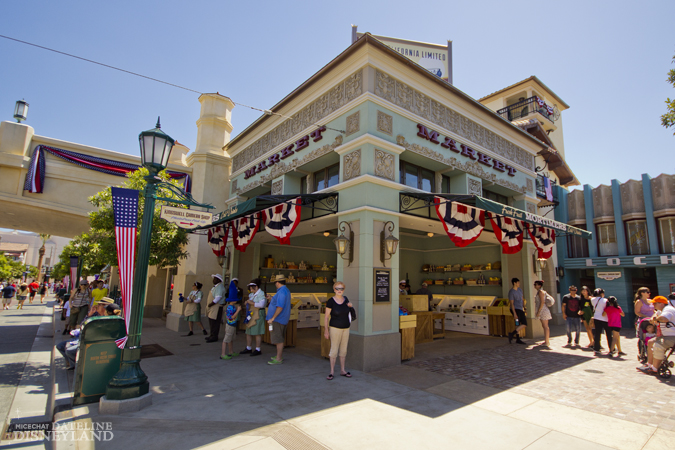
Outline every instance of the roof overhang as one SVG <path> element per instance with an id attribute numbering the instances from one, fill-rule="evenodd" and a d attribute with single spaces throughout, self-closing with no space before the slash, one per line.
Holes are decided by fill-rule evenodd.
<path id="1" fill-rule="evenodd" d="M 558 178 L 560 185 L 567 187 L 568 186 L 577 186 L 581 184 L 574 174 L 569 166 L 557 151 L 552 147 L 546 147 L 539 152 L 539 155 L 543 157 L 547 164 L 549 169 L 555 173 Z"/>

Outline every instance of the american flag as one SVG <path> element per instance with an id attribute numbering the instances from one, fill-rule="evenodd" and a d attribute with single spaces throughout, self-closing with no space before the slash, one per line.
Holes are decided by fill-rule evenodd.
<path id="1" fill-rule="evenodd" d="M 139 190 L 111 187 L 115 224 L 115 230 L 120 280 L 122 300 L 122 308 L 128 336 L 131 307 L 131 299 L 135 266 L 136 246 L 136 232 L 138 221 L 138 208 Z M 116 341 L 118 347 L 123 349 L 128 337 L 127 336 Z"/>
<path id="2" fill-rule="evenodd" d="M 76 256 L 71 256 L 70 259 L 70 277 L 72 284 L 72 289 L 78 289 L 79 286 L 76 284 L 78 283 L 77 274 L 79 262 L 79 258 Z"/>

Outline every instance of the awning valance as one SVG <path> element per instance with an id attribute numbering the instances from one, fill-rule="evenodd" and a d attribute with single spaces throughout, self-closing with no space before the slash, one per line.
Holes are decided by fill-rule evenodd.
<path id="1" fill-rule="evenodd" d="M 519 220 L 530 224 L 555 230 L 556 236 L 578 236 L 587 239 L 592 239 L 592 233 L 582 229 L 531 213 L 475 195 L 445 194 L 433 194 L 406 192 L 400 192 L 400 212 L 405 213 L 426 208 L 434 208 L 435 204 L 435 198 L 441 198 L 448 202 L 457 202 L 475 207 L 493 214 L 497 216 Z M 436 215 L 429 214 L 430 218 Z"/>

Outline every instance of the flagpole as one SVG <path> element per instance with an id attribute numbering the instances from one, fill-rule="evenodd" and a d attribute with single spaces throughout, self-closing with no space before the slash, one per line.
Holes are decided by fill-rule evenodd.
<path id="1" fill-rule="evenodd" d="M 157 172 L 149 168 L 150 174 L 144 178 L 147 183 L 143 193 L 145 201 L 134 278 L 131 306 L 131 314 L 129 323 L 128 340 L 122 352 L 122 358 L 120 370 L 110 381 L 106 390 L 106 400 L 124 400 L 139 397 L 149 393 L 149 384 L 147 376 L 140 367 L 141 346 L 140 345 L 145 295 L 150 252 L 151 236 L 155 205 L 155 194 L 157 190 L 157 184 L 160 180 L 156 177 Z"/>

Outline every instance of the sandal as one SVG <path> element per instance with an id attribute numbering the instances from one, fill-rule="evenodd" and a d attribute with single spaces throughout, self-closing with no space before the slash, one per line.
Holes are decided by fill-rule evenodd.
<path id="1" fill-rule="evenodd" d="M 334 379 L 334 375 L 333 374 L 329 374 L 326 379 L 328 380 L 332 380 Z"/>
<path id="2" fill-rule="evenodd" d="M 341 374 L 341 376 L 349 378 L 350 378 L 353 376 L 349 373 L 351 372 L 347 372 L 343 374 Z"/>

